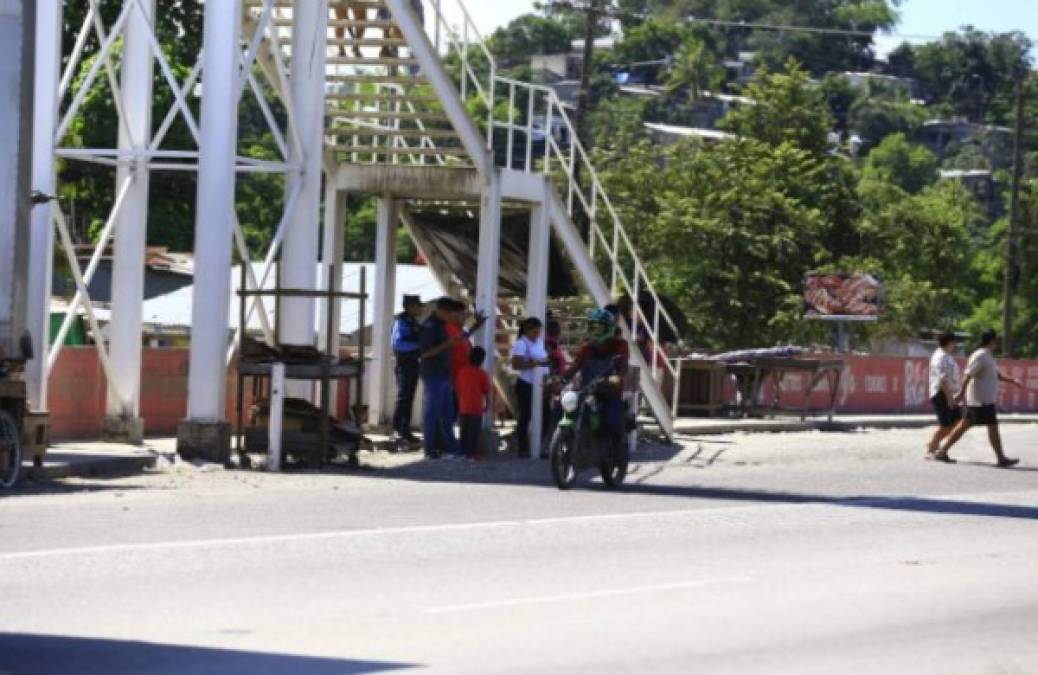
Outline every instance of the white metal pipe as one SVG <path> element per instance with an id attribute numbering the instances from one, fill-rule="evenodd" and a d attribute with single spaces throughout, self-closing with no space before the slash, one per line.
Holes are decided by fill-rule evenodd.
<path id="1" fill-rule="evenodd" d="M 399 220 L 397 202 L 389 196 L 383 196 L 378 201 L 375 270 L 372 335 L 371 345 L 372 355 L 370 374 L 368 384 L 369 424 L 378 425 L 387 423 L 391 408 L 387 393 L 391 390 L 392 364 L 391 335 L 396 291 L 396 249 Z"/>
<path id="2" fill-rule="evenodd" d="M 58 125 L 58 129 L 55 135 L 55 141 L 60 142 L 67 132 L 69 127 L 74 119 L 87 95 L 92 89 L 97 76 L 105 61 L 109 56 L 115 41 L 124 26 L 129 15 L 131 6 L 128 2 L 123 7 L 120 14 L 107 37 L 103 42 L 94 62 L 73 98 L 72 102 Z"/>
<path id="3" fill-rule="evenodd" d="M 541 202 L 534 205 L 531 211 L 530 222 L 526 312 L 530 316 L 546 319 L 547 303 L 550 251 L 550 223 L 547 202 L 547 194 Z M 544 383 L 542 377 L 537 377 L 534 384 L 532 414 L 529 432 L 531 458 L 538 458 L 541 451 L 544 425 L 543 406 L 538 404 L 544 397 Z M 540 340 L 544 345 L 545 335 Z"/>
<path id="4" fill-rule="evenodd" d="M 91 5 L 77 36 L 74 46 L 59 84 L 57 97 L 59 101 L 63 99 L 68 90 L 73 78 L 79 67 L 81 57 L 91 30 L 92 21 L 97 10 L 96 5 Z M 44 16 L 44 5 L 55 4 L 53 0 L 41 0 L 37 10 L 38 16 L 37 30 L 40 28 L 39 17 Z M 60 50 L 60 41 L 52 44 L 44 43 Z M 37 52 L 39 52 L 41 43 L 37 42 Z M 49 16 L 45 19 L 49 25 L 50 20 Z M 63 3 L 57 2 L 59 8 Z"/>
<path id="5" fill-rule="evenodd" d="M 111 319 L 109 324 L 110 354 L 118 386 L 109 388 L 107 399 L 107 416 L 137 419 L 140 414 L 140 391 L 142 356 L 142 330 L 150 176 L 148 165 L 141 154 L 133 164 L 117 168 L 116 186 L 122 187 L 132 177 L 124 203 L 115 225 L 112 268 Z M 155 12 L 155 0 L 143 0 L 128 20 L 124 34 L 120 99 L 125 118 L 119 134 L 118 145 L 120 152 L 144 153 L 151 142 L 153 64 L 150 39 L 150 24 Z"/>
<path id="6" fill-rule="evenodd" d="M 320 209 L 322 193 L 322 163 L 324 143 L 326 39 L 328 15 L 328 0 L 313 0 L 295 5 L 293 19 L 290 95 L 299 133 L 299 143 L 290 147 L 290 163 L 301 166 L 302 170 L 294 179 L 300 186 L 300 197 L 291 214 L 286 238 L 283 245 L 280 271 L 282 287 L 296 289 L 317 289 L 317 279 Z M 316 298 L 283 298 L 279 306 L 281 339 L 286 344 L 315 346 Z"/>
<path id="7" fill-rule="evenodd" d="M 235 165 L 238 132 L 237 93 L 234 87 L 237 80 L 240 54 L 239 42 L 241 18 L 240 0 L 205 3 L 204 48 L 203 70 L 205 83 L 201 108 L 202 143 L 200 149 L 195 236 L 195 281 L 192 314 L 192 337 L 189 374 L 188 419 L 194 422 L 223 422 L 225 415 L 226 375 L 225 351 L 227 347 L 230 297 L 230 275 L 234 223 Z"/>
<path id="8" fill-rule="evenodd" d="M 100 263 L 130 188 L 133 179 L 132 175 L 127 177 L 117 195 L 115 203 L 99 236 L 93 252 L 83 275 L 85 283 L 88 287 Z M 55 365 L 73 321 L 78 314 L 78 310 L 85 301 L 89 303 L 90 299 L 77 291 L 66 311 L 66 315 L 60 328 L 55 336 L 47 358 L 47 366 L 48 373 Z"/>
<path id="9" fill-rule="evenodd" d="M 32 188 L 51 196 L 56 193 L 55 141 L 54 136 L 58 116 L 62 23 L 62 0 L 39 0 L 36 7 L 36 34 L 35 41 L 33 161 Z M 52 201 L 34 208 L 31 215 L 31 232 L 29 248 L 26 324 L 32 336 L 35 358 L 27 364 L 25 373 L 28 389 L 30 408 L 39 411 L 47 411 L 47 384 L 49 369 L 47 360 L 54 238 L 53 210 L 58 207 Z"/>
<path id="10" fill-rule="evenodd" d="M 280 362 L 272 364 L 271 375 L 271 387 L 270 404 L 268 418 L 268 458 L 267 469 L 273 472 L 280 471 L 282 454 L 282 436 L 286 379 L 285 374 L 285 364 Z"/>
<path id="11" fill-rule="evenodd" d="M 487 316 L 487 322 L 477 338 L 478 344 L 484 348 L 487 354 L 486 369 L 491 373 L 495 373 L 496 349 L 496 329 L 498 313 L 498 292 L 500 264 L 502 203 L 500 174 L 496 171 L 490 174 L 489 184 L 484 189 L 481 199 L 477 275 L 476 302 L 477 308 Z"/>

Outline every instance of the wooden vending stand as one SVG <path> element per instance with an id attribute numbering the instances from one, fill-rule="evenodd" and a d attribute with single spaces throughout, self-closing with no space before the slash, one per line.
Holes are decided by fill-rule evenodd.
<path id="1" fill-rule="evenodd" d="M 349 397 L 353 405 L 353 422 L 359 421 L 363 400 L 365 360 L 366 270 L 361 270 L 359 292 L 334 292 L 330 277 L 327 291 L 282 288 L 247 290 L 244 264 L 239 289 L 239 330 L 237 384 L 237 449 L 243 466 L 250 466 L 249 452 L 268 452 L 268 467 L 276 470 L 280 468 L 282 454 L 304 459 L 311 466 L 319 466 L 339 453 L 335 446 L 347 444 L 349 465 L 358 466 L 357 454 L 362 437 L 359 425 L 332 424 L 331 383 L 337 381 L 343 384 L 355 383 L 357 395 Z M 246 299 L 259 296 L 275 298 L 275 302 L 287 297 L 325 299 L 328 304 L 325 353 L 309 353 L 280 345 L 279 311 L 275 311 L 275 347 L 267 349 L 257 360 L 245 356 L 247 321 Z M 284 403 L 283 380 L 306 381 L 320 384 L 320 401 L 316 429 L 286 429 L 283 423 Z M 339 327 L 334 324 L 335 313 L 330 311 L 332 303 L 355 299 L 360 302 L 357 357 L 342 359 L 339 354 Z M 257 415 L 250 427 L 245 425 L 245 396 L 247 379 L 251 385 L 252 401 L 269 398 L 270 408 L 266 425 L 259 424 Z"/>

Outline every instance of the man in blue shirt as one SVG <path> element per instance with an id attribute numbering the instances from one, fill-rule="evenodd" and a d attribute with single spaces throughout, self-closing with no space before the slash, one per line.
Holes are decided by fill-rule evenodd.
<path id="1" fill-rule="evenodd" d="M 437 300 L 435 312 L 422 324 L 420 336 L 421 365 L 420 370 L 424 391 L 423 430 L 426 457 L 437 458 L 446 453 L 447 457 L 460 457 L 461 450 L 454 433 L 453 425 L 454 415 L 454 399 L 450 363 L 451 350 L 460 338 L 451 338 L 447 331 L 447 323 L 452 320 L 455 309 L 455 300 L 445 297 Z"/>
<path id="2" fill-rule="evenodd" d="M 412 413 L 415 395 L 419 378 L 421 355 L 419 340 L 420 340 L 421 326 L 418 319 L 424 309 L 420 296 L 404 295 L 403 300 L 404 311 L 395 317 L 392 332 L 392 348 L 394 352 L 397 393 L 395 409 L 392 424 L 397 439 L 409 443 L 415 443 L 419 440 L 412 433 Z"/>

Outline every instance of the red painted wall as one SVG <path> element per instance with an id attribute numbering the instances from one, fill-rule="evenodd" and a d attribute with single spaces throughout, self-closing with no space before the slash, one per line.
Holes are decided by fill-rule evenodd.
<path id="1" fill-rule="evenodd" d="M 100 433 L 106 405 L 106 389 L 102 370 L 94 347 L 64 347 L 51 375 L 48 399 L 52 422 L 51 436 L 56 440 L 97 438 Z M 189 351 L 185 349 L 144 348 L 142 356 L 141 413 L 145 421 L 145 433 L 151 436 L 172 436 L 186 415 Z M 228 372 L 226 419 L 236 424 L 236 377 L 233 368 Z M 336 409 L 340 418 L 344 416 L 349 404 L 345 386 L 340 388 Z M 251 386 L 247 386 L 245 395 L 246 411 L 251 402 Z"/>
<path id="2" fill-rule="evenodd" d="M 838 411 L 846 413 L 920 413 L 931 411 L 928 399 L 928 360 L 920 358 L 865 356 L 849 356 L 838 396 Z M 62 351 L 50 379 L 49 402 L 52 418 L 52 439 L 96 438 L 100 432 L 105 410 L 105 390 L 102 371 L 93 347 L 66 347 Z M 186 416 L 188 353 L 187 349 L 160 349 L 146 348 L 143 353 L 142 410 L 148 436 L 175 435 L 177 424 Z M 1038 361 L 999 361 L 1004 372 L 1025 382 L 1024 391 L 1010 386 L 1002 386 L 1001 408 L 1008 412 L 1038 412 Z M 807 374 L 793 373 L 783 379 L 781 404 L 793 407 L 800 405 L 809 380 Z M 227 420 L 236 421 L 236 383 L 233 369 L 227 379 Z M 812 397 L 812 406 L 826 408 L 829 390 L 823 383 Z M 342 418 L 348 405 L 348 395 L 341 386 L 336 409 Z M 765 397 L 770 396 L 770 388 L 765 387 Z M 246 405 L 252 402 L 247 390 Z"/>
<path id="3" fill-rule="evenodd" d="M 837 410 L 846 413 L 923 413 L 931 411 L 928 387 L 929 359 L 855 355 L 846 357 L 847 366 L 842 379 L 837 400 Z M 1024 390 L 1005 384 L 1001 389 L 1000 408 L 1006 412 L 1038 412 L 1038 361 L 999 360 L 999 365 L 1003 372 L 1024 382 Z M 795 407 L 803 403 L 803 394 L 810 382 L 809 374 L 793 373 L 783 378 L 781 400 L 783 405 Z M 811 403 L 815 408 L 825 408 L 828 402 L 828 387 L 823 383 L 813 395 Z M 765 387 L 765 396 L 770 395 L 771 387 Z"/>

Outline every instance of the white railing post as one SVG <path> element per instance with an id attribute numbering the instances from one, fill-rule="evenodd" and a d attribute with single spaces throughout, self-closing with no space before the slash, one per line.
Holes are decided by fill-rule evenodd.
<path id="1" fill-rule="evenodd" d="M 506 168 L 510 169 L 513 168 L 514 137 L 515 125 L 515 109 L 516 87 L 514 82 L 509 82 L 509 99 L 508 122 L 507 131 L 508 135 L 507 139 Z"/>
<path id="2" fill-rule="evenodd" d="M 528 97 L 526 135 L 525 171 L 529 173 L 533 171 L 533 159 L 532 155 L 533 137 L 533 120 L 537 90 L 531 87 L 528 90 Z"/>

